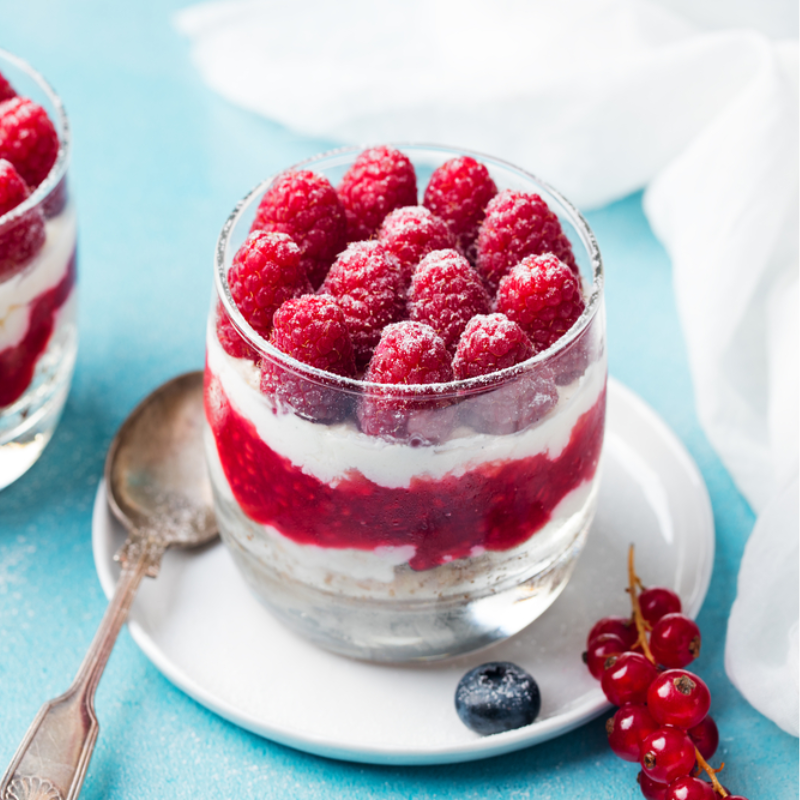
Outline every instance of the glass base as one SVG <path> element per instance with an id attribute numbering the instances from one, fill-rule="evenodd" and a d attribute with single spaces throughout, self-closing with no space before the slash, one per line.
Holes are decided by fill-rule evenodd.
<path id="1" fill-rule="evenodd" d="M 325 649 L 357 659 L 380 662 L 435 661 L 483 648 L 517 633 L 542 614 L 552 604 L 565 587 L 582 550 L 595 511 L 599 476 L 595 477 L 579 509 L 557 527 L 540 532 L 512 551 L 494 552 L 454 562 L 423 572 L 415 572 L 406 565 L 396 566 L 391 584 L 376 585 L 375 580 L 353 579 L 348 590 L 339 578 L 309 582 L 296 579 L 298 571 L 287 567 L 285 557 L 274 544 L 275 533 L 266 538 L 262 527 L 249 520 L 232 499 L 215 492 L 215 504 L 221 535 L 238 568 L 256 597 L 286 626 Z M 335 559 L 338 554 L 315 548 L 323 558 Z"/>
<path id="2" fill-rule="evenodd" d="M 35 463 L 50 440 L 62 413 L 68 393 L 76 359 L 78 338 L 76 324 L 72 319 L 59 324 L 44 353 L 37 363 L 33 379 L 29 387 L 15 403 L 0 410 L 0 490 L 17 480 Z M 74 297 L 68 303 L 75 303 Z"/>

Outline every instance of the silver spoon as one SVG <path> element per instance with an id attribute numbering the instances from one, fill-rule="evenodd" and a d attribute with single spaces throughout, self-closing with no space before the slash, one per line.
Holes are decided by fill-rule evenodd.
<path id="1" fill-rule="evenodd" d="M 191 547 L 205 544 L 218 536 L 202 443 L 203 409 L 203 372 L 192 372 L 169 381 L 146 398 L 125 421 L 109 448 L 104 473 L 110 508 L 128 531 L 128 537 L 115 557 L 123 566 L 114 594 L 74 682 L 66 693 L 42 706 L 0 783 L 0 800 L 73 800 L 79 793 L 100 727 L 93 708 L 95 691 L 119 631 L 126 618 L 138 586 L 145 575 L 156 578 L 164 551 L 170 546 Z"/>

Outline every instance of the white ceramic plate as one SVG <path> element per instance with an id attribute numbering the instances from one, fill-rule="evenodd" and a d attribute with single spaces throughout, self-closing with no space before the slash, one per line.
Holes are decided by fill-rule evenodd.
<path id="1" fill-rule="evenodd" d="M 687 613 L 696 616 L 708 588 L 713 563 L 714 533 L 710 503 L 702 478 L 684 447 L 651 408 L 629 390 L 610 380 L 608 415 L 599 508 L 586 547 L 567 589 L 547 612 L 519 635 L 486 650 L 433 666 L 385 666 L 354 661 L 322 651 L 283 628 L 249 592 L 221 543 L 197 553 L 167 552 L 158 580 L 145 580 L 133 605 L 128 628 L 145 654 L 168 679 L 200 703 L 238 725 L 286 745 L 328 757 L 382 764 L 431 764 L 473 760 L 517 750 L 567 732 L 601 713 L 608 706 L 600 689 L 580 659 L 590 625 L 605 614 L 629 614 L 626 569 L 627 545 L 636 544 L 637 570 L 645 584 L 670 586 L 680 593 Z M 528 727 L 486 737 L 478 736 L 463 726 L 454 710 L 453 694 L 460 677 L 474 665 L 504 659 L 525 667 L 538 681 L 543 698 L 540 717 Z M 125 536 L 109 512 L 102 483 L 97 492 L 93 521 L 93 549 L 97 571 L 106 596 L 112 593 L 119 570 L 112 558 Z"/>

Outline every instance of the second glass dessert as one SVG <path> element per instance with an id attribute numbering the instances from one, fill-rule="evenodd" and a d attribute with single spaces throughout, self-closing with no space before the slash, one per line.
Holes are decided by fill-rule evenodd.
<path id="1" fill-rule="evenodd" d="M 18 478 L 35 462 L 53 434 L 67 397 L 77 352 L 76 213 L 67 188 L 67 170 L 70 152 L 69 126 L 61 101 L 43 78 L 24 61 L 0 50 L 0 490 Z"/>
<path id="2" fill-rule="evenodd" d="M 250 324 L 231 294 L 231 265 L 250 232 L 262 198 L 276 180 L 265 180 L 242 201 L 225 224 L 217 246 L 215 290 L 208 327 L 206 375 L 207 451 L 221 535 L 253 592 L 286 624 L 326 649 L 367 660 L 402 661 L 442 658 L 477 649 L 516 633 L 541 614 L 564 588 L 586 539 L 596 504 L 605 414 L 606 361 L 602 263 L 593 234 L 575 208 L 541 180 L 500 160 L 441 147 L 400 145 L 396 148 L 412 162 L 421 189 L 441 166 L 465 155 L 484 165 L 497 189 L 509 198 L 537 196 L 558 219 L 583 298 L 576 321 L 553 344 L 534 346 L 532 357 L 489 374 L 406 386 L 378 381 L 377 352 L 401 355 L 409 329 L 427 342 L 427 326 L 408 322 L 386 327 L 370 363 L 353 378 L 334 374 L 291 357 Z M 325 155 L 291 168 L 323 175 L 336 187 L 362 152 L 354 148 Z M 499 279 L 483 270 L 490 305 L 480 317 L 482 326 L 509 324 L 496 291 Z M 435 251 L 433 261 L 475 259 L 474 243 L 458 242 L 453 251 Z M 322 309 L 336 281 L 329 275 L 315 293 Z M 445 347 L 458 363 L 466 346 L 454 341 Z M 366 252 L 382 245 L 352 245 L 347 253 Z M 500 293 L 512 290 L 501 281 Z"/>

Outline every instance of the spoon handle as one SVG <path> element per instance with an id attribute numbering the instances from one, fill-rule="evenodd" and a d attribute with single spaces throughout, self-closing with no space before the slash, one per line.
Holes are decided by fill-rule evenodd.
<path id="1" fill-rule="evenodd" d="M 94 695 L 101 676 L 121 627 L 126 618 L 137 589 L 152 562 L 152 555 L 143 548 L 135 557 L 126 560 L 113 596 L 88 651 L 72 685 L 63 695 L 46 703 L 40 710 L 19 747 L 0 783 L 0 800 L 21 800 L 25 798 L 42 798 L 46 800 L 73 800 L 78 797 L 100 727 L 94 709 Z"/>

